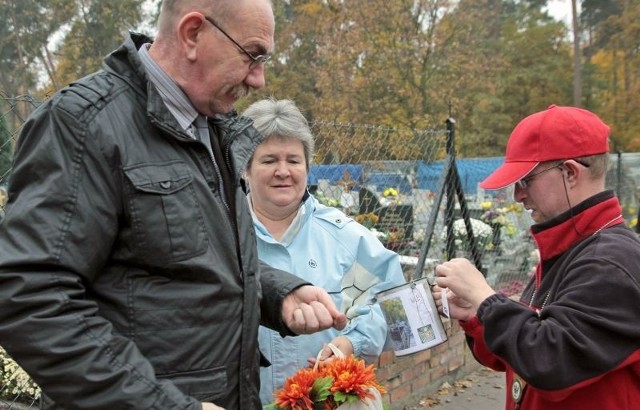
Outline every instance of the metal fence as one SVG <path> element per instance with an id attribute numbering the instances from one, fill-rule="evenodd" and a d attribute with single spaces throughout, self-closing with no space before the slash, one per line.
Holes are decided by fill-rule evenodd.
<path id="1" fill-rule="evenodd" d="M 501 158 L 455 158 L 455 121 L 448 120 L 429 129 L 420 130 L 316 121 L 311 124 L 316 140 L 316 153 L 309 174 L 309 188 L 322 202 L 342 209 L 377 235 L 383 244 L 399 254 L 408 280 L 424 277 L 432 278 L 434 265 L 441 261 L 461 255 L 473 260 L 497 291 L 512 295 L 520 292 L 537 262 L 537 255 L 527 230 L 532 221 L 521 205 L 514 202 L 512 190 L 485 192 L 477 185 L 501 163 Z M 4 213 L 11 170 L 10 158 L 20 131 L 28 115 L 41 101 L 30 96 L 10 97 L 0 93 L 0 220 Z M 39 390 L 0 347 L 0 410 L 37 407 Z M 637 220 L 637 197 L 640 168 L 640 154 L 628 154 L 629 163 L 625 163 L 625 154 L 614 154 L 608 183 L 621 196 L 627 221 Z"/>

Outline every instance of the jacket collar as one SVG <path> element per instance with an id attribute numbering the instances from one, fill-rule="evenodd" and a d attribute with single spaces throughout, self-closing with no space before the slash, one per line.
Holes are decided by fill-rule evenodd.
<path id="1" fill-rule="evenodd" d="M 621 213 L 622 209 L 617 197 L 610 191 L 604 191 L 591 197 L 562 214 L 546 222 L 531 226 L 531 232 L 540 253 L 540 262 L 536 271 L 536 284 L 539 285 L 541 278 L 541 267 L 544 261 L 548 261 L 562 254 L 576 244 L 598 232 L 602 228 L 618 224 L 624 222 Z"/>
<path id="2" fill-rule="evenodd" d="M 151 38 L 141 34 L 129 32 L 122 45 L 106 57 L 103 63 L 103 69 L 126 82 L 147 101 L 147 114 L 151 122 L 156 126 L 166 131 L 173 136 L 189 140 L 193 140 L 180 125 L 173 115 L 168 109 L 154 84 L 150 81 L 138 53 L 138 49 L 147 43 L 154 42 Z M 216 134 L 221 140 L 221 145 L 232 161 L 234 167 L 235 175 L 240 176 L 246 167 L 251 156 L 258 144 L 262 141 L 263 137 L 252 125 L 252 121 L 248 118 L 240 116 L 236 111 L 225 114 L 219 114 L 209 118 L 209 123 Z"/>
<path id="3" fill-rule="evenodd" d="M 279 243 L 286 247 L 293 241 L 303 227 L 312 216 L 319 202 L 312 195 L 306 195 L 299 207 L 296 215 L 284 234 Z M 259 235 L 266 241 L 275 243 L 276 241 L 256 216 L 251 205 L 250 207 L 254 223 Z M 250 193 L 247 196 L 249 200 L 251 204 L 251 198 Z"/>

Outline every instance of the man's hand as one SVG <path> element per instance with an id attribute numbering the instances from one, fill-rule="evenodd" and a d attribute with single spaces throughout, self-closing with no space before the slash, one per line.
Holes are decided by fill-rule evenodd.
<path id="1" fill-rule="evenodd" d="M 488 297 L 496 293 L 489 285 L 483 275 L 468 259 L 456 258 L 439 265 L 435 267 L 436 277 L 436 283 L 438 288 L 447 288 L 449 293 L 447 293 L 450 309 L 450 314 L 452 318 L 462 320 L 467 320 L 474 316 L 480 304 Z M 435 300 L 441 303 L 439 292 L 433 292 Z"/>
<path id="2" fill-rule="evenodd" d="M 449 317 L 452 319 L 468 321 L 476 315 L 476 310 L 472 304 L 459 297 L 449 289 L 440 288 L 438 285 L 434 285 L 431 289 L 438 311 L 442 314 L 443 313 L 442 298 L 442 291 L 447 292 L 447 297 L 449 308 Z"/>
<path id="3" fill-rule="evenodd" d="M 202 410 L 226 410 L 223 408 L 215 405 L 215 404 L 207 402 L 202 402 Z"/>
<path id="4" fill-rule="evenodd" d="M 338 311 L 332 299 L 324 289 L 314 286 L 305 285 L 298 288 L 291 292 L 284 298 L 282 310 L 282 316 L 285 323 L 291 331 L 297 334 L 309 334 L 332 327 L 341 330 L 346 326 L 347 320 L 346 316 L 342 313 Z"/>

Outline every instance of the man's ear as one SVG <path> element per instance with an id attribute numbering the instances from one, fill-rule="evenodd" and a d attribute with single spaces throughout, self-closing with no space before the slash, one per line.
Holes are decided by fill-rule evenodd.
<path id="1" fill-rule="evenodd" d="M 192 13 L 185 14 L 179 22 L 177 30 L 178 40 L 180 45 L 183 49 L 188 60 L 195 61 L 197 57 L 197 47 L 198 41 L 202 41 L 200 37 L 204 34 L 203 28 L 205 27 L 206 22 L 203 15 L 197 12 L 190 12 Z"/>
<path id="2" fill-rule="evenodd" d="M 575 182 L 576 179 L 584 170 L 576 161 L 572 160 L 568 160 L 563 163 L 563 165 L 561 169 L 567 182 Z"/>

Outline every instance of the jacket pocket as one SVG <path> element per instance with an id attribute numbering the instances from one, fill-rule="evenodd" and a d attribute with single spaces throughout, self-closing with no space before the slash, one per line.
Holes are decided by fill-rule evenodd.
<path id="1" fill-rule="evenodd" d="M 207 242 L 204 221 L 193 183 L 193 176 L 187 165 L 179 160 L 157 164 L 141 164 L 128 167 L 123 170 L 133 188 L 128 199 L 128 207 L 135 238 L 135 246 L 142 259 L 154 265 L 181 261 L 206 252 Z"/>
<path id="2" fill-rule="evenodd" d="M 160 375 L 157 376 L 158 379 L 164 379 L 169 380 L 175 384 L 177 388 L 185 394 L 195 398 L 200 401 L 206 401 L 210 402 L 225 397 L 229 390 L 227 386 L 227 377 L 225 367 L 218 367 L 214 368 L 200 370 Z"/>

